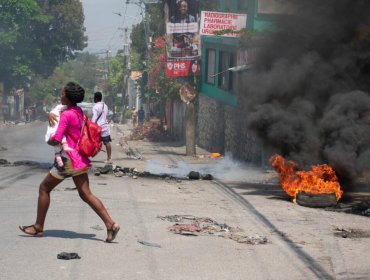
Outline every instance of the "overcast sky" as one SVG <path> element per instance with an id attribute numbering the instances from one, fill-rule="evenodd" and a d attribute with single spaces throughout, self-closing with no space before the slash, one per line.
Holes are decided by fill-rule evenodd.
<path id="1" fill-rule="evenodd" d="M 101 53 L 111 49 L 113 56 L 119 48 L 121 50 L 124 43 L 124 33 L 123 28 L 128 27 L 130 30 L 132 25 L 140 22 L 142 18 L 140 8 L 135 4 L 126 4 L 126 0 L 81 0 L 84 9 L 85 19 L 86 34 L 88 37 L 88 47 L 84 50 L 93 53 Z M 114 13 L 120 13 L 120 16 Z M 127 37 L 129 38 L 129 33 Z"/>

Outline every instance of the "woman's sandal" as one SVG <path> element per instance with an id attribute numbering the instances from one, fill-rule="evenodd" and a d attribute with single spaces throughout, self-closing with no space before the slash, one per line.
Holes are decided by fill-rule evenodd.
<path id="1" fill-rule="evenodd" d="M 29 226 L 19 226 L 19 229 L 26 234 L 31 235 L 37 237 L 42 237 L 44 232 L 42 230 L 38 230 L 35 225 L 31 225 Z M 34 232 L 30 233 L 32 232 L 27 232 L 26 230 L 30 228 L 33 228 L 34 230 Z"/>
<path id="2" fill-rule="evenodd" d="M 107 235 L 106 242 L 109 243 L 113 241 L 116 238 L 118 231 L 119 233 L 120 227 L 117 223 L 114 223 L 110 229 L 107 229 Z M 109 233 L 111 233 L 111 237 L 109 239 Z"/>

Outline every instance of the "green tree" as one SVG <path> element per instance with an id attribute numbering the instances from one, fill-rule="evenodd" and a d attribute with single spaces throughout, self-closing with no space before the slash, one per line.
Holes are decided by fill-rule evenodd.
<path id="1" fill-rule="evenodd" d="M 36 0 L 21 0 L 17 1 L 7 0 L 1 0 L 0 5 L 0 81 L 9 82 L 21 82 L 21 80 L 32 73 L 32 63 L 42 58 L 41 50 L 33 47 L 36 39 L 35 32 L 35 27 L 42 24 L 47 25 L 51 19 L 44 14 L 38 5 Z"/>
<path id="2" fill-rule="evenodd" d="M 37 24 L 36 34 L 35 47 L 41 50 L 42 55 L 42 59 L 34 65 L 36 72 L 47 75 L 51 73 L 56 65 L 60 62 L 73 57 L 75 51 L 82 50 L 87 46 L 87 38 L 84 34 L 85 30 L 83 9 L 80 0 L 38 0 L 40 6 L 45 14 L 49 16 L 52 19 L 46 24 Z"/>
<path id="3" fill-rule="evenodd" d="M 146 57 L 147 48 L 145 34 L 146 34 L 144 22 L 141 22 L 141 23 L 134 25 L 130 36 L 131 40 L 131 51 L 135 57 L 134 56 L 131 60 L 133 64 L 132 70 L 143 70 L 143 64 L 136 62 L 140 62 L 145 61 Z"/>
<path id="4" fill-rule="evenodd" d="M 122 110 L 124 94 L 125 90 L 125 81 L 124 77 L 127 72 L 126 64 L 126 57 L 123 52 L 118 52 L 117 55 L 109 60 L 109 66 L 110 70 L 108 80 L 108 86 L 109 84 L 108 90 L 110 94 L 111 98 L 111 102 L 113 106 L 112 109 L 115 114 L 116 112 L 116 107 L 118 111 Z M 122 94 L 122 97 L 117 97 L 118 93 Z"/>
<path id="5" fill-rule="evenodd" d="M 59 64 L 50 76 L 45 78 L 41 75 L 35 76 L 32 80 L 26 102 L 28 106 L 34 104 L 38 101 L 40 101 L 45 105 L 50 106 L 59 97 L 61 88 L 69 81 L 76 81 L 84 87 L 85 91 L 85 102 L 93 102 L 93 95 L 94 87 L 98 84 L 101 73 L 99 68 L 97 66 L 104 63 L 104 59 L 86 52 L 76 54 L 75 58 Z"/>
<path id="6" fill-rule="evenodd" d="M 68 0 L 64 1 L 60 0 L 51 1 L 43 0 L 0 0 L 0 80 L 5 82 L 9 89 L 12 85 L 21 86 L 29 82 L 29 75 L 38 74 L 49 75 L 60 61 L 63 61 L 72 56 L 74 51 L 83 49 L 86 45 L 86 37 L 83 35 L 85 30 L 83 26 L 84 17 L 81 2 L 78 0 Z"/>

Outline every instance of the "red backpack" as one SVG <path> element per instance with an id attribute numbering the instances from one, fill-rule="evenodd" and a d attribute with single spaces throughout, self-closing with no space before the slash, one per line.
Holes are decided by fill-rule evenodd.
<path id="1" fill-rule="evenodd" d="M 98 124 L 91 121 L 84 115 L 84 121 L 80 139 L 77 145 L 78 147 L 79 153 L 87 157 L 92 157 L 96 156 L 101 149 L 102 145 L 101 136 L 101 131 L 102 129 Z"/>

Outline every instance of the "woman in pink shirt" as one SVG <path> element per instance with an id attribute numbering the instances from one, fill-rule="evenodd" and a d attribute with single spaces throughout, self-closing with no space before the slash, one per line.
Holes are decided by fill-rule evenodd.
<path id="1" fill-rule="evenodd" d="M 75 105 L 83 101 L 85 91 L 81 86 L 70 81 L 63 89 L 61 93 L 61 101 L 63 105 L 67 105 L 67 109 L 62 112 L 57 130 L 52 138 L 48 143 L 53 146 L 59 144 L 64 136 L 66 136 L 67 143 L 73 150 L 69 152 L 63 152 L 62 157 L 64 164 L 62 167 L 55 163 L 49 173 L 40 184 L 37 211 L 37 216 L 35 224 L 28 226 L 19 226 L 20 230 L 27 234 L 40 237 L 43 236 L 44 224 L 50 202 L 50 192 L 60 183 L 66 178 L 72 177 L 75 185 L 82 200 L 86 202 L 99 216 L 103 221 L 107 228 L 107 235 L 106 242 L 112 242 L 115 238 L 120 228 L 120 226 L 112 220 L 105 207 L 98 197 L 92 194 L 89 187 L 88 171 L 91 165 L 89 159 L 85 157 L 78 152 L 77 143 L 80 138 L 84 114 L 81 108 Z"/>

